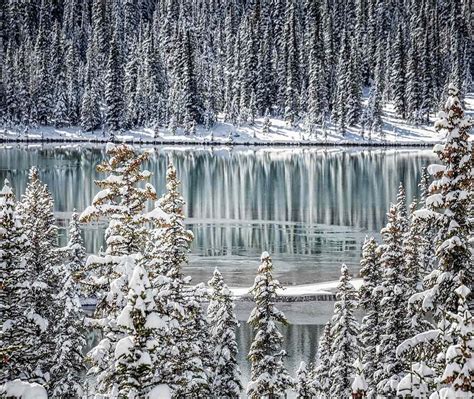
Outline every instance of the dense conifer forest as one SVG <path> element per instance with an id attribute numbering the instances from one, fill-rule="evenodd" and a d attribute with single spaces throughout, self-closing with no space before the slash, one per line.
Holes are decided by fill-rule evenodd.
<path id="1" fill-rule="evenodd" d="M 381 108 L 391 101 L 400 117 L 414 123 L 426 121 L 429 113 L 438 109 L 446 101 L 448 81 L 466 93 L 471 81 L 469 70 L 471 55 L 469 2 L 461 0 L 127 0 L 7 0 L 0 5 L 2 20 L 2 76 L 0 90 L 0 116 L 5 126 L 80 126 L 85 131 L 100 129 L 113 132 L 139 127 L 181 129 L 192 135 L 198 123 L 211 127 L 218 116 L 235 125 L 252 124 L 255 118 L 264 116 L 282 118 L 292 125 L 303 123 L 309 131 L 331 122 L 344 134 L 346 127 L 355 125 L 376 132 L 381 130 Z"/>

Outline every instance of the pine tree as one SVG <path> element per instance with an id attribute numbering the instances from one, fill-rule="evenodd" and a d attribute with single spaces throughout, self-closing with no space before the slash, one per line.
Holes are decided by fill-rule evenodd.
<path id="1" fill-rule="evenodd" d="M 319 341 L 316 366 L 314 370 L 315 379 L 312 384 L 316 387 L 318 397 L 322 399 L 330 399 L 330 390 L 332 386 L 334 376 L 332 375 L 331 370 L 332 346 L 333 342 L 332 327 L 331 321 L 328 321 L 325 326 L 323 334 Z"/>
<path id="2" fill-rule="evenodd" d="M 450 314 L 455 313 L 457 309 L 456 290 L 460 285 L 472 286 L 473 282 L 470 260 L 469 240 L 472 235 L 472 227 L 469 220 L 470 204 L 473 195 L 469 176 L 473 167 L 471 144 L 468 140 L 471 123 L 464 115 L 458 96 L 458 90 L 450 86 L 450 96 L 446 103 L 445 112 L 440 113 L 440 119 L 435 125 L 436 129 L 446 132 L 445 144 L 436 146 L 436 152 L 445 165 L 430 165 L 428 170 L 436 178 L 431 184 L 425 202 L 427 208 L 415 212 L 416 217 L 434 221 L 437 229 L 435 240 L 437 267 L 424 278 L 425 291 L 417 294 L 410 299 L 412 303 L 415 299 L 421 302 L 423 312 L 430 312 L 436 323 L 436 328 L 424 331 L 407 340 L 407 345 L 414 341 L 413 348 L 419 349 L 416 358 L 434 369 L 438 376 L 442 373 L 444 354 L 452 343 L 453 335 Z"/>
<path id="3" fill-rule="evenodd" d="M 149 153 L 145 152 L 138 155 L 131 146 L 107 144 L 107 153 L 110 158 L 97 167 L 98 172 L 110 173 L 106 179 L 95 182 L 102 189 L 94 198 L 91 205 L 81 214 L 80 222 L 88 222 L 102 216 L 108 217 L 110 221 L 105 233 L 107 247 L 104 255 L 90 255 L 81 274 L 85 290 L 94 293 L 98 298 L 94 319 L 90 319 L 91 325 L 102 330 L 104 338 L 89 352 L 88 357 L 94 366 L 92 373 L 96 379 L 94 390 L 98 393 L 105 393 L 114 388 L 109 385 L 112 380 L 116 387 L 118 383 L 115 377 L 114 353 L 118 342 L 124 336 L 123 331 L 119 329 L 115 321 L 126 304 L 126 296 L 129 280 L 135 267 L 135 258 L 143 249 L 148 236 L 145 225 L 151 219 L 143 212 L 148 200 L 157 199 L 154 187 L 146 182 L 144 189 L 138 185 L 151 178 L 151 172 L 141 169 L 142 164 L 147 161 Z"/>
<path id="4" fill-rule="evenodd" d="M 394 62 L 392 72 L 393 87 L 392 91 L 394 99 L 394 105 L 397 112 L 404 120 L 407 112 L 406 93 L 406 51 L 403 25 L 400 24 L 397 31 L 396 40 L 394 44 Z"/>
<path id="5" fill-rule="evenodd" d="M 123 102 L 123 78 L 121 68 L 121 59 L 119 51 L 119 46 L 117 42 L 116 34 L 112 34 L 107 65 L 105 97 L 106 111 L 106 122 L 109 128 L 113 132 L 119 131 L 123 124 L 123 115 L 124 111 Z"/>
<path id="6" fill-rule="evenodd" d="M 61 398 L 66 395 L 72 398 L 81 398 L 83 394 L 83 377 L 86 370 L 83 354 L 86 347 L 85 330 L 83 323 L 84 317 L 79 296 L 79 287 L 74 275 L 83 265 L 85 253 L 80 234 L 77 229 L 77 221 L 78 215 L 74 213 L 70 228 L 70 238 L 67 248 L 70 257 L 61 267 L 59 282 L 61 289 L 55 299 L 56 306 L 57 320 L 53 327 L 55 350 L 52 361 L 53 365 L 50 370 L 51 379 L 48 385 L 52 398 Z"/>
<path id="7" fill-rule="evenodd" d="M 81 214 L 80 222 L 88 222 L 99 217 L 110 217 L 110 222 L 105 234 L 107 245 L 106 253 L 115 256 L 127 255 L 139 252 L 143 247 L 147 232 L 144 224 L 148 221 L 143 212 L 147 201 L 156 199 L 156 192 L 152 184 L 146 183 L 144 189 L 138 185 L 150 179 L 151 173 L 147 170 L 140 170 L 141 165 L 149 159 L 149 152 L 145 151 L 140 155 L 130 146 L 109 144 L 107 148 L 108 160 L 97 166 L 97 172 L 109 173 L 108 178 L 94 182 L 102 189 L 94 198 L 91 205 Z"/>
<path id="8" fill-rule="evenodd" d="M 381 358 L 377 352 L 377 346 L 380 342 L 382 333 L 381 329 L 382 315 L 382 309 L 380 305 L 382 297 L 382 291 L 381 287 L 382 279 L 382 270 L 380 262 L 380 250 L 375 238 L 371 237 L 365 241 L 362 250 L 361 268 L 360 272 L 363 282 L 359 292 L 359 307 L 365 311 L 365 315 L 362 320 L 359 337 L 362 349 L 362 359 L 363 370 L 368 386 L 368 397 L 375 397 L 374 373 L 382 367 L 377 361 Z"/>
<path id="9" fill-rule="evenodd" d="M 446 362 L 446 367 L 442 376 L 441 381 L 448 386 L 440 391 L 440 397 L 468 397 L 474 395 L 474 368 L 473 364 L 474 354 L 474 320 L 468 306 L 468 299 L 471 295 L 470 289 L 464 285 L 461 285 L 454 291 L 459 297 L 459 305 L 456 313 L 450 312 L 449 317 L 452 321 L 454 328 L 453 334 L 456 338 L 456 342 L 448 348 L 445 356 Z"/>
<path id="10" fill-rule="evenodd" d="M 166 322 L 158 312 L 154 299 L 154 293 L 148 277 L 148 273 L 141 265 L 136 265 L 128 284 L 129 289 L 127 297 L 127 303 L 116 319 L 118 326 L 124 329 L 126 335 L 118 341 L 115 351 L 115 378 L 118 391 L 118 397 L 145 397 L 157 384 L 156 377 L 160 372 L 155 361 L 155 355 L 160 349 L 157 337 L 166 327 Z"/>
<path id="11" fill-rule="evenodd" d="M 240 379 L 240 370 L 236 360 L 238 350 L 236 340 L 236 330 L 238 326 L 238 322 L 235 315 L 234 306 L 231 292 L 225 284 L 219 271 L 215 269 L 213 277 L 208 283 L 212 290 L 208 307 L 207 314 L 209 320 L 211 337 L 210 338 L 214 346 L 213 367 L 214 367 L 213 374 L 212 391 L 215 396 L 221 398 L 238 398 L 242 389 L 242 385 Z"/>
<path id="12" fill-rule="evenodd" d="M 265 113 L 262 130 L 262 134 L 266 136 L 270 133 L 271 126 L 271 122 L 268 108 L 265 112 Z"/>
<path id="13" fill-rule="evenodd" d="M 56 311 L 51 305 L 59 291 L 58 270 L 59 265 L 57 252 L 58 240 L 53 209 L 53 199 L 46 185 L 40 181 L 38 170 L 34 167 L 30 169 L 28 185 L 19 205 L 19 212 L 23 220 L 24 232 L 30 244 L 24 255 L 27 261 L 27 271 L 26 280 L 31 288 L 27 292 L 27 299 L 30 303 L 33 312 L 30 317 L 37 319 L 40 332 L 35 338 L 38 350 L 31 361 L 31 365 L 35 364 L 35 379 L 43 385 L 47 382 L 45 373 L 50 369 L 55 344 L 52 339 L 54 326 L 59 318 Z"/>
<path id="14" fill-rule="evenodd" d="M 306 363 L 302 361 L 296 373 L 296 380 L 295 389 L 298 399 L 310 399 L 316 397 L 316 389 L 312 383 L 308 370 Z"/>
<path id="15" fill-rule="evenodd" d="M 156 208 L 158 216 L 164 221 L 152 231 L 145 252 L 145 259 L 152 278 L 152 285 L 156 288 L 157 294 L 155 300 L 160 314 L 168 319 L 168 331 L 159 338 L 161 349 L 156 361 L 161 371 L 161 383 L 167 384 L 174 389 L 174 396 L 206 397 L 210 391 L 209 381 L 210 353 L 208 346 L 210 339 L 207 335 L 208 326 L 205 320 L 202 308 L 203 295 L 200 287 L 189 288 L 184 285 L 190 284 L 190 278 L 184 276 L 183 267 L 188 261 L 189 247 L 194 235 L 185 229 L 183 208 L 184 200 L 179 192 L 179 183 L 175 167 L 170 163 L 167 170 L 167 191 L 159 200 Z"/>
<path id="16" fill-rule="evenodd" d="M 288 0 L 285 15 L 284 39 L 285 47 L 285 66 L 286 76 L 285 99 L 285 119 L 292 127 L 297 123 L 299 111 L 299 106 L 298 97 L 300 89 L 299 62 L 299 53 L 297 37 L 297 21 L 294 0 Z"/>
<path id="17" fill-rule="evenodd" d="M 428 206 L 432 206 L 436 212 L 438 231 L 436 238 L 436 255 L 439 261 L 437 275 L 443 273 L 445 277 L 440 285 L 436 284 L 430 292 L 438 297 L 434 301 L 439 303 L 441 308 L 453 312 L 457 306 L 454 291 L 462 273 L 464 279 L 463 283 L 468 287 L 472 286 L 474 274 L 469 266 L 470 262 L 469 239 L 472 234 L 472 225 L 469 219 L 470 204 L 472 200 L 473 193 L 470 174 L 474 166 L 472 154 L 472 145 L 468 140 L 472 123 L 465 115 L 458 97 L 459 91 L 451 85 L 449 92 L 449 97 L 446 103 L 445 112 L 440 114 L 440 120 L 436 122 L 435 127 L 438 131 L 446 132 L 446 143 L 436 148 L 439 158 L 446 165 L 432 166 L 431 169 L 436 179 L 430 186 L 430 195 L 426 200 Z M 427 278 L 434 282 L 434 275 Z"/>
<path id="18" fill-rule="evenodd" d="M 407 82 L 406 91 L 408 118 L 413 122 L 417 123 L 421 121 L 420 110 L 422 106 L 422 102 L 420 82 L 421 64 L 420 46 L 423 41 L 423 35 L 421 2 L 414 2 L 410 22 L 410 28 L 411 32 L 410 37 L 410 45 L 408 50 L 407 73 Z"/>
<path id="19" fill-rule="evenodd" d="M 262 262 L 259 267 L 255 282 L 250 291 L 254 298 L 256 306 L 251 313 L 248 322 L 255 330 L 256 334 L 251 346 L 248 357 L 251 363 L 251 375 L 247 390 L 248 398 L 275 397 L 283 396 L 287 390 L 293 386 L 293 382 L 283 364 L 283 357 L 287 354 L 281 347 L 283 338 L 275 323 L 288 324 L 284 314 L 275 307 L 274 303 L 277 296 L 276 290 L 281 288 L 280 283 L 272 277 L 273 266 L 269 254 L 265 251 L 260 258 Z"/>
<path id="20" fill-rule="evenodd" d="M 343 30 L 336 71 L 336 82 L 334 98 L 334 103 L 332 111 L 332 119 L 337 125 L 340 132 L 344 137 L 347 124 L 347 98 L 348 88 L 350 84 L 349 80 L 350 72 L 349 74 L 350 59 L 349 36 L 345 27 Z"/>
<path id="21" fill-rule="evenodd" d="M 375 373 L 374 377 L 377 384 L 377 394 L 390 396 L 396 394 L 396 384 L 401 377 L 404 367 L 402 360 L 396 357 L 396 348 L 407 338 L 409 330 L 409 322 L 407 316 L 407 279 L 405 273 L 405 267 L 403 259 L 403 239 L 406 232 L 406 220 L 403 216 L 406 212 L 404 197 L 402 191 L 397 204 L 391 206 L 387 215 L 388 221 L 386 227 L 381 231 L 384 243 L 382 249 L 381 263 L 383 268 L 383 277 L 382 288 L 383 298 L 380 303 L 382 308 L 382 333 L 379 351 L 381 355 L 381 368 Z"/>
<path id="22" fill-rule="evenodd" d="M 100 95 L 98 89 L 98 78 L 94 76 L 94 70 L 93 49 L 90 45 L 87 51 L 87 59 L 85 68 L 84 91 L 82 98 L 81 105 L 80 122 L 83 129 L 87 131 L 91 131 L 99 128 L 102 123 L 102 117 L 100 107 Z"/>
<path id="23" fill-rule="evenodd" d="M 39 10 L 39 25 L 34 48 L 33 64 L 34 66 L 34 73 L 31 80 L 32 106 L 31 111 L 31 122 L 41 125 L 45 125 L 49 123 L 51 119 L 52 109 L 52 77 L 49 69 L 50 55 L 51 49 L 50 44 L 52 40 L 51 35 L 51 2 L 42 0 Z"/>
<path id="24" fill-rule="evenodd" d="M 25 301 L 25 285 L 27 266 L 24 254 L 29 244 L 24 232 L 21 218 L 16 209 L 15 198 L 9 181 L 5 180 L 4 185 L 0 193 L 0 316 L 0 323 L 2 330 L 0 337 L 1 366 L 0 383 L 4 383 L 19 378 L 26 378 L 31 370 L 29 359 L 32 350 L 37 350 L 31 346 L 31 326 L 27 324 L 25 315 L 28 314 L 30 304 Z"/>
<path id="25" fill-rule="evenodd" d="M 80 230 L 79 215 L 74 208 L 69 225 L 68 236 L 68 243 L 65 249 L 69 257 L 68 268 L 72 277 L 77 280 L 81 271 L 82 271 L 85 265 L 86 257 L 86 250 L 84 246 L 84 241 Z"/>
<path id="26" fill-rule="evenodd" d="M 351 393 L 351 380 L 354 369 L 353 364 L 358 355 L 357 350 L 358 346 L 357 337 L 359 327 L 354 314 L 357 304 L 357 292 L 354 287 L 350 282 L 350 277 L 348 269 L 346 265 L 342 265 L 341 270 L 341 276 L 339 280 L 336 297 L 337 300 L 334 307 L 334 315 L 332 319 L 332 327 L 331 334 L 333 338 L 331 348 L 331 357 L 330 361 L 331 365 L 332 385 L 330 388 L 330 393 L 331 397 L 348 397 Z"/>

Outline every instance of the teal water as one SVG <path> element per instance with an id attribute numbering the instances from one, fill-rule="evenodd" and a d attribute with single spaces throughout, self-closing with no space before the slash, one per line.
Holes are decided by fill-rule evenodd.
<path id="1" fill-rule="evenodd" d="M 417 195 L 421 168 L 435 160 L 430 149 L 341 149 L 337 148 L 273 149 L 195 149 L 175 147 L 157 147 L 146 167 L 153 173 L 152 182 L 160 193 L 164 192 L 166 164 L 170 158 L 175 163 L 181 180 L 188 226 L 195 234 L 188 271 L 195 281 L 207 281 L 216 266 L 220 269 L 229 285 L 251 285 L 260 254 L 264 249 L 272 254 L 278 278 L 286 285 L 337 279 L 341 262 L 346 263 L 357 274 L 361 246 L 366 235 L 377 234 L 385 222 L 385 214 L 390 202 L 395 200 L 399 181 L 405 183 L 408 199 Z M 0 178 L 9 177 L 18 196 L 25 190 L 29 168 L 34 165 L 39 167 L 41 177 L 48 185 L 54 196 L 56 215 L 61 226 L 65 226 L 73 208 L 84 210 L 98 190 L 93 181 L 103 176 L 94 169 L 106 156 L 104 147 L 56 146 L 5 146 L 0 148 Z M 103 244 L 103 224 L 83 226 L 87 250 L 95 253 Z"/>

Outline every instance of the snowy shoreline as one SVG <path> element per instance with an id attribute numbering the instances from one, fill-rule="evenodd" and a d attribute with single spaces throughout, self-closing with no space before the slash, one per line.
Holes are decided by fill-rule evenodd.
<path id="1" fill-rule="evenodd" d="M 291 286 L 287 286 L 282 289 L 277 289 L 278 299 L 277 297 L 277 302 L 289 303 L 300 302 L 331 302 L 335 301 L 335 295 L 339 281 L 337 280 L 311 284 L 304 284 Z M 249 302 L 253 301 L 253 297 L 249 293 L 250 287 L 229 287 L 229 288 L 233 295 L 236 302 Z M 95 298 L 86 298 L 81 301 L 84 308 L 93 308 L 96 304 Z M 362 284 L 362 278 L 355 278 L 351 281 L 356 289 L 359 289 Z"/>

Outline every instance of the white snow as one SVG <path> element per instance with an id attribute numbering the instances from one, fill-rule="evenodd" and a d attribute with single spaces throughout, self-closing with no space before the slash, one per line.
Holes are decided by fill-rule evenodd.
<path id="1" fill-rule="evenodd" d="M 162 318 L 156 313 L 152 313 L 147 316 L 145 324 L 145 328 L 156 329 L 164 329 L 166 326 L 166 324 Z"/>
<path id="2" fill-rule="evenodd" d="M 326 130 L 327 136 L 321 130 L 317 132 L 317 137 L 310 137 L 302 123 L 297 127 L 290 127 L 283 119 L 271 118 L 270 132 L 266 135 L 262 132 L 264 118 L 257 118 L 254 125 L 247 124 L 237 127 L 223 121 L 223 117 L 219 115 L 218 122 L 208 131 L 202 126 L 198 126 L 194 136 L 185 135 L 181 127 L 177 129 L 176 135 L 172 134 L 168 128 L 160 128 L 159 135 L 157 142 L 200 144 L 204 143 L 223 144 L 267 144 L 271 143 L 288 144 L 302 143 L 309 144 L 327 143 L 334 144 L 353 144 L 388 143 L 397 144 L 436 143 L 443 140 L 443 135 L 435 131 L 433 126 L 434 114 L 428 124 L 415 126 L 399 118 L 396 113 L 392 104 L 388 104 L 384 109 L 383 126 L 384 138 L 374 134 L 370 140 L 366 133 L 363 139 L 359 127 L 349 127 L 344 137 L 338 132 L 337 127 L 329 124 Z M 92 140 L 107 142 L 100 131 L 88 132 L 83 132 L 80 127 L 61 128 L 47 127 L 30 127 L 27 132 L 21 129 L 0 126 L 0 139 L 24 141 L 28 140 L 32 141 L 51 140 L 77 141 L 86 142 Z M 150 128 L 128 130 L 122 134 L 115 135 L 116 140 L 137 143 L 144 141 L 154 142 L 154 131 Z M 474 93 L 469 93 L 465 99 L 467 115 L 474 110 Z M 106 151 L 110 152 L 115 148 L 115 144 L 107 143 Z M 438 144 L 434 151 L 442 149 L 442 145 Z"/>
<path id="3" fill-rule="evenodd" d="M 427 170 L 430 175 L 436 175 L 436 174 L 444 172 L 446 169 L 446 165 L 432 164 L 427 167 Z"/>
<path id="4" fill-rule="evenodd" d="M 165 223 L 169 223 L 170 221 L 170 215 L 162 210 L 159 206 L 157 202 L 154 209 L 146 214 L 147 219 L 152 220 L 157 220 Z"/>
<path id="5" fill-rule="evenodd" d="M 153 388 L 148 394 L 146 398 L 147 399 L 171 399 L 171 391 L 168 385 L 160 384 Z"/>
<path id="6" fill-rule="evenodd" d="M 126 337 L 121 339 L 117 342 L 114 354 L 116 359 L 118 359 L 124 355 L 128 354 L 133 346 L 132 338 L 129 336 Z"/>
<path id="7" fill-rule="evenodd" d="M 277 289 L 276 291 L 279 296 L 284 295 L 285 297 L 296 296 L 314 295 L 327 294 L 331 294 L 335 292 L 340 281 L 336 280 L 334 281 L 324 282 L 320 283 L 299 285 L 293 286 L 285 286 L 284 289 Z M 235 287 L 230 289 L 234 296 L 238 297 L 247 295 L 251 287 Z M 362 284 L 362 279 L 352 279 L 351 282 L 353 286 L 358 290 Z"/>
<path id="8" fill-rule="evenodd" d="M 4 394 L 7 397 L 12 397 L 20 399 L 47 399 L 48 397 L 47 393 L 44 387 L 39 384 L 35 383 L 31 383 L 17 379 L 15 380 L 6 382 L 3 386 L 0 386 L 0 393 Z"/>

